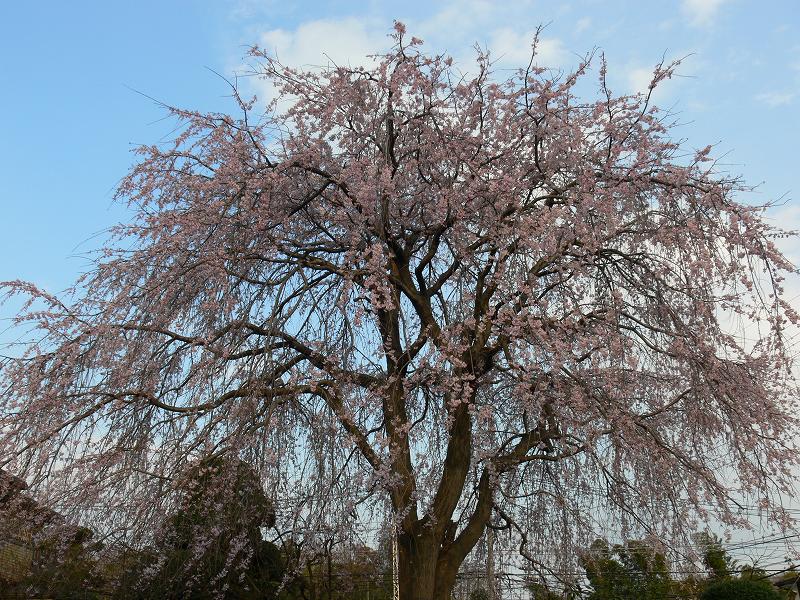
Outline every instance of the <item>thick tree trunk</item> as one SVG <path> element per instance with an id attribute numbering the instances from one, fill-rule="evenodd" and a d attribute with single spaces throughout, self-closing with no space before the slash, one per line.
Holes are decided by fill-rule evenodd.
<path id="1" fill-rule="evenodd" d="M 437 569 L 433 600 L 450 600 L 452 591 L 455 585 L 458 570 L 461 565 L 457 564 L 453 561 L 440 561 Z"/>
<path id="2" fill-rule="evenodd" d="M 404 534 L 398 538 L 399 560 L 400 600 L 434 600 L 433 596 L 436 579 L 436 571 L 439 547 L 432 539 Z"/>
<path id="3" fill-rule="evenodd" d="M 460 564 L 441 555 L 441 542 L 429 536 L 415 537 L 407 535 L 401 535 L 398 540 L 399 558 L 399 570 L 400 600 L 450 600 Z"/>

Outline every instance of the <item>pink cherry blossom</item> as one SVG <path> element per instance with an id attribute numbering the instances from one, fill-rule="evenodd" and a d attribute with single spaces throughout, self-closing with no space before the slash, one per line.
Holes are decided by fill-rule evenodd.
<path id="1" fill-rule="evenodd" d="M 507 529 L 521 555 L 547 569 L 596 536 L 598 514 L 620 529 L 680 540 L 709 518 L 743 526 L 734 499 L 749 499 L 791 527 L 779 497 L 791 492 L 798 454 L 794 440 L 797 390 L 784 331 L 798 316 L 782 295 L 783 277 L 795 269 L 774 246 L 783 233 L 766 224 L 762 208 L 741 201 L 747 187 L 717 170 L 707 147 L 695 153 L 673 141 L 668 117 L 641 95 L 616 97 L 606 88 L 603 62 L 597 100 L 578 99 L 574 88 L 591 65 L 563 75 L 532 66 L 501 82 L 487 54 L 478 55 L 473 76 L 463 76 L 448 57 L 425 54 L 418 38 L 404 43 L 405 26 L 396 22 L 393 46 L 371 70 L 335 66 L 312 72 L 288 68 L 256 48 L 265 76 L 292 102 L 285 114 L 263 113 L 241 100 L 239 116 L 171 109 L 182 128 L 172 143 L 143 147 L 116 195 L 136 213 L 99 253 L 95 267 L 61 298 L 23 282 L 6 282 L 4 290 L 31 299 L 16 319 L 35 336 L 23 357 L 3 362 L 0 404 L 0 466 L 28 480 L 32 492 L 67 516 L 101 528 L 109 542 L 146 545 L 151 525 L 177 502 L 175 483 L 188 464 L 210 455 L 234 455 L 256 469 L 278 506 L 280 534 L 322 544 L 326 534 L 352 539 L 389 520 L 398 532 L 401 598 L 419 600 L 448 598 L 460 566 L 491 522 Z M 724 327 L 729 318 L 758 325 L 759 340 L 747 346 Z M 673 65 L 657 69 L 651 88 L 673 73 Z M 548 563 L 536 550 L 556 547 L 558 555 Z"/>

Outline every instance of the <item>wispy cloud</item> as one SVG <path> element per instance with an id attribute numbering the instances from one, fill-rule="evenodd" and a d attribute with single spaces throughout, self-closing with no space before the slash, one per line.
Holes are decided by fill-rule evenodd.
<path id="1" fill-rule="evenodd" d="M 388 42 L 386 30 L 365 18 L 348 17 L 339 19 L 320 19 L 303 22 L 294 29 L 279 28 L 262 31 L 257 38 L 257 45 L 286 66 L 305 69 L 328 66 L 335 64 L 341 66 L 367 66 L 374 60 L 370 57 L 384 50 Z M 252 91 L 265 103 L 276 97 L 276 89 L 271 81 L 258 77 L 244 79 L 252 87 Z M 253 68 L 241 65 L 235 71 L 251 73 Z M 287 108 L 289 104 L 283 103 L 280 108 Z"/>
<path id="2" fill-rule="evenodd" d="M 592 19 L 588 17 L 583 17 L 577 21 L 575 29 L 575 34 L 580 34 L 587 30 L 591 27 L 592 23 Z"/>
<path id="3" fill-rule="evenodd" d="M 790 104 L 796 96 L 796 94 L 791 92 L 783 92 L 772 91 L 761 93 L 755 96 L 755 100 L 760 103 L 772 108 Z"/>
<path id="4" fill-rule="evenodd" d="M 532 45 L 536 35 L 535 31 L 516 32 L 511 27 L 493 30 L 489 43 L 489 47 L 494 57 L 502 62 L 519 67 L 526 65 L 531 57 Z M 554 68 L 563 66 L 567 58 L 567 52 L 561 40 L 554 38 L 547 38 L 539 36 L 536 46 L 535 64 L 545 67 Z"/>
<path id="5" fill-rule="evenodd" d="M 371 62 L 368 56 L 381 50 L 387 45 L 386 32 L 381 29 L 376 31 L 367 20 L 351 17 L 342 19 L 325 19 L 308 21 L 300 24 L 295 30 L 275 29 L 262 32 L 258 43 L 267 51 L 275 54 L 282 63 L 295 67 L 324 66 L 330 63 L 354 66 L 367 64 Z"/>
<path id="6" fill-rule="evenodd" d="M 654 67 L 647 67 L 634 64 L 630 66 L 624 71 L 625 81 L 627 85 L 627 92 L 635 94 L 651 94 L 651 102 L 663 106 L 667 101 L 675 90 L 675 86 L 680 82 L 674 78 L 661 80 L 651 92 L 650 87 L 654 78 Z"/>
<path id="7" fill-rule="evenodd" d="M 728 0 L 682 0 L 681 7 L 682 11 L 689 21 L 692 26 L 710 26 L 714 21 L 720 8 Z"/>
<path id="8" fill-rule="evenodd" d="M 474 63 L 474 53 L 468 49 L 476 43 L 489 50 L 494 60 L 503 67 L 523 67 L 529 62 L 536 33 L 526 18 L 525 26 L 508 25 L 515 22 L 508 13 L 498 14 L 495 3 L 488 0 L 446 1 L 424 17 L 405 21 L 409 34 L 425 39 L 427 52 L 453 52 L 456 63 L 467 72 Z M 321 66 L 330 63 L 365 66 L 371 62 L 367 55 L 383 52 L 392 44 L 387 36 L 391 29 L 392 19 L 374 14 L 325 19 L 318 19 L 302 22 L 294 28 L 279 28 L 263 30 L 258 34 L 258 44 L 269 52 L 275 54 L 282 63 L 296 67 Z M 561 39 L 540 34 L 536 48 L 536 63 L 547 68 L 564 68 L 570 57 Z M 524 13 L 532 0 L 520 0 L 510 11 Z M 591 19 L 583 18 L 577 22 L 580 30 L 590 27 Z"/>
<path id="9" fill-rule="evenodd" d="M 652 68 L 642 67 L 632 67 L 627 72 L 627 80 L 629 91 L 635 93 L 647 93 L 650 85 L 653 79 L 653 72 Z"/>
<path id="10" fill-rule="evenodd" d="M 410 31 L 426 39 L 435 39 L 440 38 L 460 43 L 469 38 L 474 38 L 475 33 L 496 21 L 497 7 L 495 3 L 487 0 L 465 0 L 460 2 L 456 1 L 447 2 L 437 11 L 422 19 L 408 23 Z"/>

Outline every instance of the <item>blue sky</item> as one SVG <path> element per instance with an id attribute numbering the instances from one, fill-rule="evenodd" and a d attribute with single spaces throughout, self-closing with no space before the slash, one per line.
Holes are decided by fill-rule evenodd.
<path id="1" fill-rule="evenodd" d="M 400 19 L 433 50 L 446 51 L 466 64 L 476 42 L 495 51 L 501 69 L 525 61 L 532 30 L 544 23 L 541 63 L 566 69 L 592 48 L 604 51 L 609 59 L 613 90 L 622 94 L 646 87 L 652 67 L 662 57 L 688 56 L 678 73 L 658 94 L 657 102 L 674 110 L 685 125 L 676 132 L 695 148 L 714 142 L 730 171 L 761 187 L 751 202 L 783 198 L 789 203 L 772 216 L 787 226 L 800 226 L 796 139 L 800 139 L 800 7 L 797 0 L 664 0 L 660 2 L 605 0 L 486 2 L 276 2 L 268 0 L 93 2 L 44 2 L 6 2 L 0 14 L 0 59 L 3 89 L 0 100 L 0 279 L 27 278 L 55 292 L 66 287 L 87 264 L 78 254 L 98 245 L 96 234 L 126 216 L 111 200 L 113 189 L 132 163 L 133 145 L 158 141 L 171 131 L 161 108 L 146 95 L 171 104 L 200 109 L 234 110 L 225 84 L 212 70 L 228 76 L 244 70 L 247 46 L 256 42 L 276 52 L 287 64 L 320 64 L 328 60 L 359 62 L 364 54 L 386 48 L 393 18 Z M 241 83 L 245 91 L 266 92 L 258 82 L 249 77 Z M 0 316 L 9 316 L 8 307 L 0 309 Z"/>
<path id="2" fill-rule="evenodd" d="M 0 280 L 24 278 L 54 292 L 67 287 L 87 264 L 80 254 L 97 246 L 100 232 L 126 216 L 124 210 L 111 202 L 114 187 L 132 163 L 131 149 L 138 143 L 153 143 L 169 135 L 170 125 L 161 109 L 149 96 L 169 104 L 204 110 L 235 110 L 225 83 L 213 71 L 229 76 L 245 70 L 247 46 L 256 43 L 276 52 L 287 65 L 321 64 L 328 60 L 360 62 L 365 54 L 386 48 L 393 18 L 406 22 L 410 34 L 423 38 L 431 50 L 446 51 L 466 65 L 476 42 L 495 51 L 500 69 L 526 62 L 532 31 L 544 23 L 541 64 L 567 69 L 589 50 L 602 50 L 609 60 L 611 88 L 622 94 L 646 88 L 652 66 L 662 58 L 687 57 L 678 72 L 659 92 L 656 102 L 673 110 L 684 125 L 675 133 L 696 148 L 713 142 L 728 170 L 761 187 L 749 202 L 786 201 L 770 217 L 785 227 L 800 229 L 800 187 L 797 144 L 800 134 L 800 0 L 598 0 L 489 2 L 485 1 L 327 2 L 252 0 L 21 1 L 7 0 L 0 10 L 0 196 Z M 14 304 L 0 306 L 0 342 L 4 336 L 2 322 L 13 314 Z M 244 91 L 265 93 L 263 85 L 251 78 L 242 81 Z M 800 263 L 800 243 L 786 242 L 786 251 Z M 789 297 L 800 292 L 800 283 L 790 282 Z"/>

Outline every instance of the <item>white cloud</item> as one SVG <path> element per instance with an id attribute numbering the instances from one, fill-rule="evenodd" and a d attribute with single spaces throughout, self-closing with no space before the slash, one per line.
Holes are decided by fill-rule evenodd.
<path id="1" fill-rule="evenodd" d="M 518 67 L 523 67 L 527 65 L 531 57 L 532 44 L 536 34 L 536 31 L 517 32 L 508 27 L 492 31 L 489 46 L 493 57 L 501 62 Z M 554 38 L 546 38 L 540 37 L 537 44 L 535 62 L 538 65 L 549 68 L 557 68 L 563 66 L 566 61 L 567 53 L 561 40 Z"/>
<path id="2" fill-rule="evenodd" d="M 770 91 L 762 93 L 755 96 L 755 100 L 771 108 L 790 104 L 796 95 L 795 93 Z"/>
<path id="3" fill-rule="evenodd" d="M 654 75 L 653 69 L 648 67 L 633 67 L 628 69 L 626 74 L 628 91 L 631 93 L 636 93 L 647 94 Z M 651 104 L 655 104 L 663 106 L 669 95 L 671 85 L 674 80 L 662 80 L 652 92 L 650 98 Z"/>
<path id="4" fill-rule="evenodd" d="M 498 21 L 508 21 L 507 17 L 498 19 L 496 3 L 486 0 L 466 0 L 462 2 L 448 2 L 424 19 L 406 21 L 409 39 L 413 35 L 425 39 L 427 52 L 448 52 L 448 45 L 453 45 L 455 62 L 462 71 L 469 73 L 474 64 L 474 54 L 466 49 L 474 42 L 486 47 L 500 67 L 525 67 L 530 59 L 532 43 L 536 34 L 535 30 L 509 27 L 498 27 Z M 325 66 L 331 63 L 353 66 L 369 66 L 372 62 L 368 55 L 385 52 L 392 44 L 388 36 L 391 30 L 391 20 L 367 16 L 351 17 L 335 19 L 318 19 L 300 23 L 296 29 L 271 29 L 258 34 L 258 44 L 285 65 L 302 68 Z M 548 68 L 561 68 L 567 65 L 569 55 L 560 39 L 539 36 L 535 63 Z M 260 80 L 252 82 L 260 99 L 267 99 L 274 96 L 274 89 L 266 82 Z M 578 27 L 586 28 L 591 22 L 585 18 L 578 21 Z M 520 5 L 515 5 L 515 10 L 522 10 L 530 0 L 520 0 Z"/>
<path id="5" fill-rule="evenodd" d="M 667 100 L 676 101 L 675 93 L 678 89 L 688 78 L 697 77 L 700 72 L 709 65 L 686 50 L 679 49 L 670 56 L 664 56 L 663 68 L 667 68 L 676 60 L 672 76 L 661 80 L 651 94 L 651 102 L 664 108 Z M 638 93 L 647 94 L 654 77 L 654 72 L 657 66 L 646 66 L 638 61 L 632 61 L 616 69 L 610 69 L 611 73 L 619 72 L 623 89 L 628 93 Z M 677 60 L 673 57 L 682 57 Z M 687 101 L 687 97 L 682 100 Z"/>
<path id="6" fill-rule="evenodd" d="M 627 79 L 629 91 L 635 93 L 646 93 L 653 78 L 653 73 L 652 69 L 644 67 L 635 67 L 628 70 L 627 75 Z"/>
<path id="7" fill-rule="evenodd" d="M 532 2 L 531 0 L 520 0 L 510 4 L 501 11 L 493 0 L 457 0 L 448 2 L 437 12 L 428 17 L 418 20 L 410 20 L 407 24 L 410 32 L 443 47 L 447 44 L 457 44 L 461 46 L 483 40 L 486 31 L 498 25 L 498 21 L 509 22 L 515 14 L 526 13 Z"/>
<path id="8" fill-rule="evenodd" d="M 692 26 L 707 26 L 712 24 L 716 16 L 719 9 L 727 0 L 682 0 L 681 7 L 682 11 L 689 21 Z"/>
<path id="9" fill-rule="evenodd" d="M 389 30 L 375 24 L 366 19 L 350 17 L 339 19 L 320 19 L 303 22 L 295 30 L 279 29 L 272 29 L 264 31 L 257 36 L 257 45 L 286 66 L 303 69 L 312 69 L 316 67 L 325 67 L 334 64 L 341 66 L 368 66 L 373 63 L 372 55 L 385 51 L 390 44 L 386 36 Z M 250 93 L 255 93 L 261 102 L 266 103 L 276 97 L 276 91 L 273 83 L 261 77 L 247 77 L 242 82 L 251 87 Z M 255 66 L 240 64 L 232 70 L 241 73 L 252 73 Z M 291 105 L 291 99 L 287 98 L 279 107 L 279 112 Z"/>
<path id="10" fill-rule="evenodd" d="M 351 17 L 342 19 L 324 19 L 304 22 L 294 31 L 279 29 L 270 30 L 261 34 L 259 43 L 264 49 L 273 54 L 284 64 L 295 67 L 326 66 L 332 62 L 340 65 L 365 66 L 371 62 L 367 56 L 383 50 L 387 43 L 387 38 L 382 29 L 377 34 L 366 20 Z"/>
<path id="11" fill-rule="evenodd" d="M 648 94 L 650 85 L 653 79 L 654 73 L 653 67 L 631 66 L 625 72 L 626 85 L 628 93 L 637 94 L 635 93 Z M 676 81 L 674 78 L 661 80 L 652 92 L 650 98 L 650 103 L 659 105 L 663 107 L 673 91 Z"/>
<path id="12" fill-rule="evenodd" d="M 592 24 L 592 19 L 588 17 L 580 18 L 576 24 L 575 31 L 576 34 L 579 34 L 587 30 Z"/>

